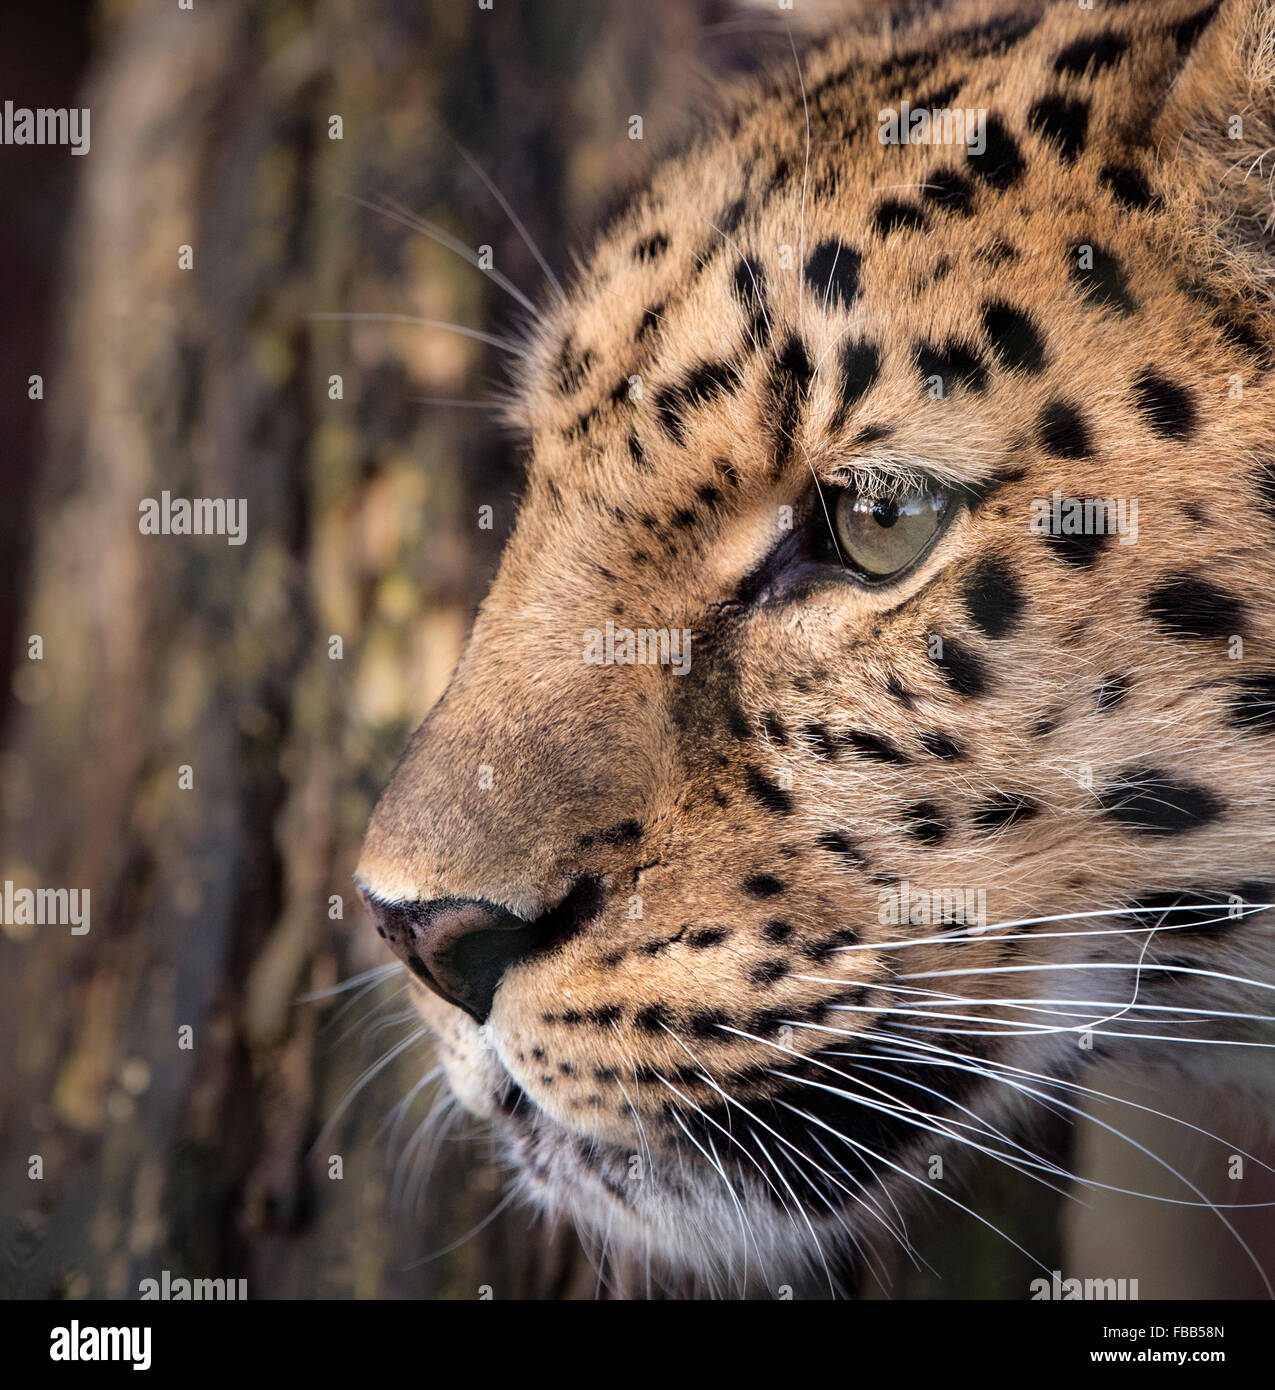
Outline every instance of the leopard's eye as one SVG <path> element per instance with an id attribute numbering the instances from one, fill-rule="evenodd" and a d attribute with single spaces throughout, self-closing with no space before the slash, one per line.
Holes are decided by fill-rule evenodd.
<path id="1" fill-rule="evenodd" d="M 948 512 L 951 498 L 945 490 L 933 484 L 927 484 L 890 496 L 873 496 L 851 488 L 844 489 L 837 497 L 833 517 L 838 545 L 845 562 L 869 579 L 880 580 L 890 578 L 911 566 L 925 551 L 938 532 Z"/>

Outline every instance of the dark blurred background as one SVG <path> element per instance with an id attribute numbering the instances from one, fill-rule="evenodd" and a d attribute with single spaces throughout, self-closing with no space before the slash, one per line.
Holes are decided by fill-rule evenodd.
<path id="1" fill-rule="evenodd" d="M 410 730 L 444 687 L 514 515 L 523 464 L 494 404 L 507 379 L 499 349 L 459 334 L 386 321 L 317 319 L 314 314 L 394 314 L 452 322 L 498 335 L 518 330 L 522 310 L 495 282 L 407 223 L 421 218 L 472 250 L 490 245 L 496 268 L 535 301 L 547 283 L 533 252 L 454 142 L 469 149 L 562 277 L 618 192 L 692 119 L 697 97 L 734 72 L 792 59 L 787 29 L 772 8 L 703 0 L 498 0 L 490 12 L 467 0 L 230 0 L 217 4 L 64 1 L 7 15 L 0 94 L 23 106 L 89 106 L 91 152 L 0 146 L 1 422 L 3 434 L 0 880 L 91 890 L 91 933 L 7 924 L 0 939 L 0 1291 L 11 1297 L 135 1296 L 144 1277 L 246 1278 L 251 1297 L 477 1297 L 588 1297 L 647 1292 L 643 1280 L 598 1276 L 569 1231 L 550 1232 L 501 1200 L 503 1176 L 487 1142 L 437 1099 L 407 993 L 364 922 L 350 880 L 368 812 Z M 958 1191 L 1054 1269 L 1068 1240 L 1113 1276 L 1157 1268 L 1163 1293 L 1254 1292 L 1252 1274 L 1206 1213 L 1202 1222 L 1145 1203 L 1078 1219 L 1061 1196 L 1000 1169 L 970 1166 Z M 948 1214 L 925 1238 L 932 1270 L 888 1260 L 892 1296 L 1024 1296 L 1032 1265 L 975 1221 Z M 167 488 L 174 496 L 247 498 L 248 541 L 139 535 L 138 502 Z M 1071 1162 L 1072 1125 L 1055 1118 L 1039 1142 Z M 1125 1256 L 1152 1236 L 1162 1244 L 1154 1261 Z M 633 112 L 644 114 L 646 140 L 626 138 Z M 30 375 L 43 377 L 43 400 L 27 399 Z"/>

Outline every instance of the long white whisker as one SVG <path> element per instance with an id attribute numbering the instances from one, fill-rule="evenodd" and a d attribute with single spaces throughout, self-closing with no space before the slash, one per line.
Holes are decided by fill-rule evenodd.
<path id="1" fill-rule="evenodd" d="M 565 298 L 565 291 L 532 237 L 503 194 L 466 148 L 453 138 L 449 137 L 466 162 L 479 178 L 505 214 L 519 236 L 538 263 L 542 271 L 560 298 Z"/>
<path id="2" fill-rule="evenodd" d="M 415 1029 L 358 1077 L 321 1130 L 310 1150 L 312 1156 L 319 1151 L 354 1099 L 375 1076 L 410 1047 L 420 1042 L 427 1035 L 428 1029 L 423 1025 Z"/>
<path id="3" fill-rule="evenodd" d="M 306 315 L 310 320 L 330 322 L 374 322 L 393 323 L 446 330 L 499 349 L 519 358 L 527 357 L 526 350 L 511 339 L 442 320 L 398 313 L 370 312 L 316 312 Z"/>
<path id="4" fill-rule="evenodd" d="M 406 967 L 396 962 L 390 964 L 378 966 L 359 973 L 327 989 L 309 992 L 295 996 L 294 1003 L 298 1004 L 316 1002 L 332 998 L 340 994 L 364 985 L 371 987 L 392 975 L 404 971 Z"/>
<path id="5" fill-rule="evenodd" d="M 1093 1114 L 1089 1114 L 1057 1097 L 1051 1097 L 1053 1102 L 1097 1125 L 1142 1153 L 1175 1177 L 1197 1196 L 1215 1214 L 1239 1245 L 1262 1280 L 1269 1297 L 1275 1297 L 1275 1291 L 1254 1252 L 1216 1203 L 1212 1202 L 1196 1184 L 1152 1150 L 1132 1137 Z M 1005 1078 L 1005 1083 L 1024 1093 L 1044 1098 L 1035 1088 Z M 955 1069 L 973 1070 L 950 1059 L 948 1064 Z"/>
<path id="6" fill-rule="evenodd" d="M 1036 964 L 1025 964 L 972 967 L 934 971 L 901 973 L 897 978 L 901 980 L 918 980 L 961 977 L 965 976 L 1077 970 L 1081 971 L 1102 970 L 1126 971 L 1143 970 L 1171 974 L 1191 975 L 1258 988 L 1275 991 L 1275 984 L 1192 966 L 1142 965 L 1134 963 L 1110 962 L 1072 962 L 1055 961 Z"/>
<path id="7" fill-rule="evenodd" d="M 1205 909 L 1222 911 L 1217 903 L 1196 904 L 1185 903 L 1166 907 L 1145 908 L 1120 907 L 1013 920 L 966 927 L 954 931 L 882 942 L 856 943 L 835 948 L 839 952 L 895 950 L 918 945 L 943 944 L 965 940 L 975 940 L 993 936 L 997 941 L 1063 939 L 1076 937 L 1127 936 L 1142 932 L 1179 930 L 1190 931 L 1221 923 L 1237 915 L 1247 917 L 1272 908 L 1275 904 L 1245 904 L 1241 914 L 1224 911 L 1221 916 L 1204 922 L 1164 923 L 1070 932 L 1033 932 L 1014 935 L 1001 935 L 1006 929 L 1076 920 L 1182 912 L 1198 913 Z"/>
<path id="8" fill-rule="evenodd" d="M 534 316 L 540 317 L 535 304 L 502 273 L 494 268 L 483 268 L 478 255 L 461 240 L 429 220 L 414 213 L 395 200 L 386 198 L 383 205 L 341 190 L 341 196 L 354 204 L 427 237 L 460 257 L 491 280 Z"/>
<path id="9" fill-rule="evenodd" d="M 411 1262 L 403 1267 L 404 1272 L 417 1268 L 451 1253 L 465 1244 L 488 1226 L 506 1209 L 516 1196 L 516 1189 L 511 1188 L 500 1200 L 489 1214 L 468 1230 L 465 1234 L 441 1248 Z"/>

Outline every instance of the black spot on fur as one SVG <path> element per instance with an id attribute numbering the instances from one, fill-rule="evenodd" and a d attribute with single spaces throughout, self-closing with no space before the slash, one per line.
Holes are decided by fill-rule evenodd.
<path id="1" fill-rule="evenodd" d="M 890 675 L 885 684 L 885 690 L 888 695 L 909 710 L 914 708 L 916 698 L 913 692 L 903 685 L 896 675 Z"/>
<path id="2" fill-rule="evenodd" d="M 1087 102 L 1059 95 L 1040 98 L 1032 107 L 1028 115 L 1028 127 L 1057 146 L 1060 157 L 1066 162 L 1072 162 L 1084 148 L 1087 136 L 1089 106 Z"/>
<path id="3" fill-rule="evenodd" d="M 944 210 L 963 215 L 969 215 L 972 196 L 972 186 L 964 176 L 954 169 L 946 169 L 932 172 L 926 176 L 926 182 L 922 189 L 922 197 L 928 202 Z"/>
<path id="4" fill-rule="evenodd" d="M 999 56 L 1007 52 L 1036 28 L 1037 18 L 1010 15 L 998 17 L 975 24 L 953 34 L 953 41 L 965 51 L 975 56 Z"/>
<path id="5" fill-rule="evenodd" d="M 743 1031 L 764 1039 L 773 1038 L 791 1017 L 791 1011 L 772 1009 L 760 1011 L 750 1016 Z"/>
<path id="6" fill-rule="evenodd" d="M 688 1028 L 693 1037 L 702 1038 L 717 1036 L 729 1021 L 727 1016 L 723 1011 L 714 1009 L 694 1012 L 688 1020 Z"/>
<path id="7" fill-rule="evenodd" d="M 941 345 L 919 344 L 914 348 L 914 361 L 924 383 L 934 377 L 940 378 L 944 397 L 958 385 L 964 385 L 974 392 L 983 391 L 987 381 L 987 368 L 971 345 L 954 340 Z"/>
<path id="8" fill-rule="evenodd" d="M 663 953 L 672 945 L 682 939 L 687 929 L 684 925 L 675 936 L 666 938 L 658 938 L 647 941 L 639 949 L 639 953 L 648 956 L 655 956 Z"/>
<path id="9" fill-rule="evenodd" d="M 600 408 L 596 405 L 580 413 L 572 425 L 563 430 L 563 438 L 572 441 L 578 441 L 584 437 L 598 416 Z"/>
<path id="10" fill-rule="evenodd" d="M 958 81 L 947 83 L 940 87 L 927 90 L 913 105 L 914 111 L 923 109 L 931 111 L 945 109 L 961 89 L 962 83 Z"/>
<path id="11" fill-rule="evenodd" d="M 1098 34 L 1078 39 L 1060 51 L 1055 57 L 1054 68 L 1057 73 L 1081 75 L 1091 68 L 1095 73 L 1112 66 L 1119 61 L 1129 47 L 1129 40 L 1108 30 Z"/>
<path id="12" fill-rule="evenodd" d="M 638 242 L 633 251 L 634 259 L 641 263 L 650 263 L 662 257 L 669 247 L 669 238 L 663 233 L 656 233 Z"/>
<path id="13" fill-rule="evenodd" d="M 587 350 L 577 355 L 572 337 L 568 335 L 562 346 L 557 365 L 559 383 L 563 394 L 572 395 L 579 391 L 584 384 L 593 361 L 593 354 Z"/>
<path id="14" fill-rule="evenodd" d="M 854 944 L 854 934 L 843 928 L 841 932 L 835 933 L 832 937 L 803 943 L 800 948 L 804 956 L 816 964 L 822 965 L 832 958 L 844 945 Z M 851 940 L 842 940 L 841 937 L 850 935 Z"/>
<path id="15" fill-rule="evenodd" d="M 1169 836 L 1188 832 L 1215 822 L 1223 811 L 1222 803 L 1209 790 L 1173 779 L 1169 774 L 1154 768 L 1137 768 L 1127 773 L 1098 794 L 1098 801 L 1107 814 L 1128 830 L 1150 836 Z"/>
<path id="16" fill-rule="evenodd" d="M 1052 456 L 1066 458 L 1083 458 L 1091 456 L 1093 452 L 1089 431 L 1084 417 L 1077 407 L 1058 399 L 1048 403 L 1042 410 L 1037 420 L 1037 437 L 1042 449 Z"/>
<path id="17" fill-rule="evenodd" d="M 1025 166 L 1017 144 L 1000 119 L 995 114 L 988 114 L 985 124 L 986 145 L 982 155 L 976 155 L 967 149 L 967 166 L 971 172 L 995 189 L 1002 192 L 1012 186 L 1021 175 Z"/>
<path id="18" fill-rule="evenodd" d="M 1037 803 L 1025 794 L 1011 793 L 999 793 L 976 804 L 971 811 L 972 820 L 978 829 L 989 832 L 1004 829 L 1032 818 L 1040 811 Z"/>
<path id="19" fill-rule="evenodd" d="M 1154 209 L 1160 207 L 1160 199 L 1150 191 L 1141 173 L 1133 168 L 1107 164 L 1100 172 L 1100 182 L 1109 189 L 1114 197 L 1127 208 L 1138 211 Z"/>
<path id="20" fill-rule="evenodd" d="M 993 269 L 1005 264 L 1013 264 L 1018 258 L 1018 253 L 1014 247 L 1002 238 L 996 237 L 976 252 L 976 258 L 984 262 Z"/>
<path id="21" fill-rule="evenodd" d="M 602 843 L 613 845 L 629 845 L 637 843 L 642 838 L 642 827 L 638 821 L 630 819 L 618 823 L 610 828 L 599 833 L 598 838 Z"/>
<path id="22" fill-rule="evenodd" d="M 878 209 L 874 217 L 874 227 L 883 237 L 899 230 L 924 230 L 926 223 L 926 215 L 923 209 L 917 205 L 899 200 L 893 199 L 885 202 Z"/>
<path id="23" fill-rule="evenodd" d="M 834 429 L 841 426 L 853 408 L 878 379 L 880 368 L 880 354 L 876 345 L 869 342 L 849 342 L 843 346 L 841 353 L 841 373 L 839 393 L 840 397 L 833 425 Z"/>
<path id="24" fill-rule="evenodd" d="M 728 929 L 719 926 L 699 929 L 691 932 L 686 939 L 686 943 L 689 948 L 699 950 L 712 948 L 722 943 L 730 934 Z"/>
<path id="25" fill-rule="evenodd" d="M 827 296 L 830 302 L 843 308 L 849 307 L 858 296 L 861 289 L 859 278 L 861 258 L 858 252 L 841 242 L 833 240 L 825 240 L 818 245 L 808 258 L 805 267 L 805 279 L 822 304 Z"/>
<path id="26" fill-rule="evenodd" d="M 792 154 L 785 152 L 776 156 L 764 193 L 766 197 L 782 190 L 793 180 L 800 166 Z"/>
<path id="27" fill-rule="evenodd" d="M 763 988 L 771 986 L 789 974 L 791 968 L 783 959 L 773 958 L 759 963 L 749 971 L 749 979 L 753 984 Z"/>
<path id="28" fill-rule="evenodd" d="M 733 737 L 740 740 L 750 739 L 753 735 L 753 730 L 746 716 L 738 706 L 732 702 L 728 705 L 726 713 L 728 729 Z"/>
<path id="29" fill-rule="evenodd" d="M 1045 538 L 1055 556 L 1072 566 L 1083 569 L 1092 567 L 1101 559 L 1111 537 L 1105 532 L 1090 531 L 1072 534 L 1049 532 Z"/>
<path id="30" fill-rule="evenodd" d="M 1117 675 L 1107 678 L 1097 690 L 1095 699 L 1096 707 L 1099 712 L 1106 712 L 1120 704 L 1128 695 L 1130 687 L 1127 677 Z"/>
<path id="31" fill-rule="evenodd" d="M 818 722 L 810 722 L 805 725 L 804 732 L 812 741 L 816 754 L 822 758 L 830 760 L 836 758 L 841 750 L 841 744 L 825 724 Z"/>
<path id="32" fill-rule="evenodd" d="M 769 331 L 766 304 L 766 280 L 764 270 L 760 262 L 750 258 L 742 258 L 737 264 L 734 274 L 734 290 L 744 307 L 748 321 L 748 331 L 752 339 L 760 343 L 766 339 Z"/>
<path id="33" fill-rule="evenodd" d="M 1181 440 L 1188 438 L 1195 428 L 1196 414 L 1192 396 L 1186 388 L 1147 368 L 1133 383 L 1135 404 L 1157 433 L 1172 439 Z"/>
<path id="34" fill-rule="evenodd" d="M 846 835 L 837 831 L 826 831 L 821 833 L 816 842 L 820 848 L 841 858 L 848 867 L 859 868 L 865 864 L 865 857 Z"/>
<path id="35" fill-rule="evenodd" d="M 738 386 L 738 380 L 729 364 L 724 362 L 708 363 L 698 364 L 679 384 L 659 388 L 654 395 L 654 407 L 661 425 L 669 436 L 678 443 L 684 442 L 687 428 L 687 410 L 708 403 L 724 393 L 733 392 Z"/>
<path id="36" fill-rule="evenodd" d="M 788 940 L 792 936 L 793 928 L 791 924 L 779 919 L 772 919 L 763 926 L 762 935 L 767 941 L 778 944 Z"/>
<path id="37" fill-rule="evenodd" d="M 907 822 L 906 828 L 913 837 L 928 847 L 938 846 L 946 837 L 949 831 L 940 810 L 933 802 L 925 801 L 905 807 L 903 813 Z"/>
<path id="38" fill-rule="evenodd" d="M 1229 704 L 1229 711 L 1232 722 L 1246 733 L 1263 735 L 1275 733 L 1275 672 L 1269 671 L 1247 677 L 1241 682 L 1232 695 Z"/>
<path id="39" fill-rule="evenodd" d="M 984 633 L 993 638 L 1001 638 L 1010 634 L 1019 624 L 1024 606 L 1024 599 L 1017 575 L 999 559 L 985 558 L 976 565 L 965 584 L 964 599 L 972 620 Z"/>
<path id="40" fill-rule="evenodd" d="M 905 765 L 910 761 L 903 753 L 887 740 L 871 733 L 851 730 L 841 735 L 840 742 L 853 751 L 875 761 L 897 765 Z"/>
<path id="41" fill-rule="evenodd" d="M 743 882 L 744 891 L 751 896 L 763 899 L 770 898 L 782 894 L 786 886 L 783 881 L 772 875 L 763 873 L 752 875 Z"/>
<path id="42" fill-rule="evenodd" d="M 812 366 L 804 343 L 795 335 L 788 338 L 772 369 L 770 384 L 771 405 L 769 421 L 774 451 L 774 469 L 777 476 L 791 456 L 800 422 L 801 409 L 808 392 L 812 373 Z"/>
<path id="43" fill-rule="evenodd" d="M 981 695 L 988 687 L 988 674 L 984 663 L 976 654 L 950 638 L 942 638 L 941 655 L 930 658 L 954 693 L 967 697 Z"/>
<path id="44" fill-rule="evenodd" d="M 662 324 L 662 316 L 665 305 L 661 304 L 644 309 L 635 334 L 635 342 L 640 344 L 652 333 L 659 329 Z"/>
<path id="45" fill-rule="evenodd" d="M 1219 10 L 1221 0 L 1213 0 L 1193 15 L 1178 23 L 1172 31 L 1179 49 L 1184 51 L 1192 47 L 1203 31 L 1211 22 Z"/>
<path id="46" fill-rule="evenodd" d="M 1264 905 L 1271 902 L 1275 887 L 1268 883 L 1247 882 L 1225 887 L 1211 885 L 1169 890 L 1143 895 L 1129 905 L 1128 919 L 1142 928 L 1155 929 L 1164 933 L 1160 941 L 1172 941 L 1180 932 L 1216 934 L 1230 930 L 1237 922 L 1264 910 Z"/>
<path id="47" fill-rule="evenodd" d="M 1245 307 L 1215 305 L 1211 316 L 1215 326 L 1226 343 L 1231 347 L 1251 357 L 1263 367 L 1269 367 L 1271 359 L 1270 350 L 1258 326 L 1258 320 L 1250 315 Z"/>
<path id="48" fill-rule="evenodd" d="M 923 731 L 918 735 L 920 743 L 928 753 L 941 760 L 948 761 L 960 760 L 964 755 L 964 751 L 956 741 L 939 731 Z"/>
<path id="49" fill-rule="evenodd" d="M 650 1033 L 660 1033 L 670 1026 L 672 1021 L 672 1014 L 665 1004 L 654 1004 L 643 1008 L 636 1013 L 634 1020 L 635 1024 L 640 1030 Z"/>
<path id="50" fill-rule="evenodd" d="M 1122 315 L 1132 314 L 1136 306 L 1128 290 L 1124 268 L 1117 257 L 1096 245 L 1086 242 L 1075 248 L 1071 265 L 1071 277 L 1087 300 L 1101 309 L 1110 310 Z M 1086 268 L 1082 262 L 1082 255 L 1093 262 Z M 1083 245 L 1090 247 L 1089 253 L 1082 252 Z"/>
<path id="51" fill-rule="evenodd" d="M 1208 580 L 1185 573 L 1177 573 L 1170 576 L 1152 590 L 1147 599 L 1146 608 L 1159 630 L 1171 636 L 1189 638 L 1208 638 L 1229 637 L 1240 631 L 1244 617 L 1244 605 L 1232 595 Z"/>
<path id="52" fill-rule="evenodd" d="M 991 302 L 986 305 L 983 312 L 983 325 L 998 363 L 1003 370 L 1010 371 L 1019 370 L 1034 374 L 1042 370 L 1045 358 L 1044 346 L 1036 326 L 1028 315 L 1003 302 Z"/>
<path id="53" fill-rule="evenodd" d="M 763 730 L 772 741 L 782 746 L 786 745 L 788 741 L 787 731 L 782 721 L 775 712 L 769 711 L 764 714 L 761 721 Z"/>

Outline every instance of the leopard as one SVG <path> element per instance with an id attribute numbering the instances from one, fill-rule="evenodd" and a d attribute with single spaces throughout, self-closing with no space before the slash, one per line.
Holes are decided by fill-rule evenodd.
<path id="1" fill-rule="evenodd" d="M 496 575 L 446 690 L 421 722 L 372 813 L 355 878 L 378 935 L 406 971 L 453 1097 L 495 1133 L 522 1199 L 600 1239 L 721 1288 L 749 1268 L 766 1277 L 853 1263 L 880 1241 L 902 1240 L 907 1206 L 934 1200 L 926 1164 L 965 1145 L 1031 1166 L 1033 1117 L 1048 1108 L 1074 1114 L 1098 1058 L 1272 1111 L 1275 863 L 1275 200 L 1275 5 L 1265 0 L 960 0 L 829 18 L 776 68 L 721 84 L 711 111 L 649 173 L 523 337 L 510 409 L 526 443 L 526 491 Z"/>

